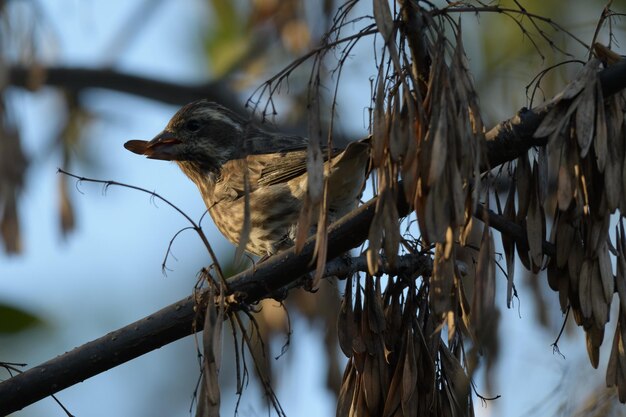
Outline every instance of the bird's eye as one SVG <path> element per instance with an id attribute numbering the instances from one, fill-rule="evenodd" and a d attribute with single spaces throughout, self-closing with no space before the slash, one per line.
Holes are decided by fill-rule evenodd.
<path id="1" fill-rule="evenodd" d="M 193 119 L 188 121 L 187 121 L 185 125 L 186 130 L 190 131 L 191 132 L 196 132 L 200 130 L 201 126 L 200 122 L 197 120 Z"/>

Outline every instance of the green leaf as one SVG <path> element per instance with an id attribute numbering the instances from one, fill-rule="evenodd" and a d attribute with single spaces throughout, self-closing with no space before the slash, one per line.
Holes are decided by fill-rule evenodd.
<path id="1" fill-rule="evenodd" d="M 248 53 L 251 43 L 251 39 L 249 29 L 247 25 L 247 18 L 237 11 L 234 2 L 227 0 L 212 0 L 211 3 L 213 10 L 215 23 L 211 26 L 210 30 L 205 39 L 205 47 L 213 72 L 216 77 L 220 77 L 231 71 L 244 56 Z"/>
<path id="2" fill-rule="evenodd" d="M 0 304 L 0 334 L 8 334 L 17 333 L 42 324 L 42 320 L 35 316 L 27 312 L 5 304 Z"/>

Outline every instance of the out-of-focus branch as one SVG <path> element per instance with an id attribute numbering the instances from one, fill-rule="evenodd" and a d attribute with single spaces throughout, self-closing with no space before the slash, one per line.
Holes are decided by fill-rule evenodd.
<path id="1" fill-rule="evenodd" d="M 78 91 L 91 88 L 102 88 L 136 95 L 170 104 L 182 105 L 198 99 L 203 98 L 218 102 L 240 113 L 245 113 L 237 94 L 232 91 L 224 80 L 188 85 L 163 81 L 147 77 L 129 74 L 110 69 L 67 68 L 63 67 L 33 68 L 18 66 L 7 70 L 5 83 L 17 87 L 32 89 L 42 86 L 51 86 Z M 548 138 L 534 138 L 533 134 L 551 107 L 543 104 L 532 109 L 523 108 L 517 114 L 493 127 L 486 135 L 486 141 L 488 156 L 484 169 L 496 167 L 505 162 L 513 160 L 532 147 L 545 145 Z M 598 73 L 605 98 L 626 88 L 626 58 Z"/>
<path id="2" fill-rule="evenodd" d="M 144 76 L 130 74 L 112 69 L 98 69 L 63 67 L 33 67 L 15 66 L 8 69 L 4 82 L 9 85 L 33 90 L 43 86 L 51 86 L 76 91 L 94 88 L 106 89 L 135 95 L 169 104 L 183 105 L 195 100 L 203 98 L 218 102 L 238 112 L 244 112 L 241 102 L 236 94 L 229 88 L 224 80 L 219 80 L 195 84 L 184 84 L 164 81 Z"/>
<path id="3" fill-rule="evenodd" d="M 163 103 L 181 106 L 199 99 L 206 99 L 217 102 L 229 108 L 244 117 L 250 117 L 247 112 L 238 93 L 229 87 L 228 80 L 222 79 L 194 84 L 184 84 L 160 80 L 144 76 L 125 73 L 114 69 L 98 69 L 63 67 L 33 67 L 15 66 L 9 68 L 4 75 L 0 71 L 0 87 L 4 84 L 33 91 L 43 87 L 55 87 L 75 92 L 80 92 L 90 89 L 103 89 L 130 94 L 158 101 Z M 307 131 L 307 127 L 302 123 L 297 123 L 293 125 L 282 126 L 283 130 L 296 134 L 302 134 Z M 338 144 L 346 144 L 348 140 L 343 133 L 335 133 L 333 139 Z M 261 118 L 258 113 L 254 117 Z"/>

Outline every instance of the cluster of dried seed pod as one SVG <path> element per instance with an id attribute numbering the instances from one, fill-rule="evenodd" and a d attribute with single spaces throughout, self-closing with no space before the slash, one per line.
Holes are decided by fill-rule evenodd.
<path id="1" fill-rule="evenodd" d="M 367 256 L 369 273 L 364 288 L 348 286 L 338 324 L 342 348 L 350 360 L 345 373 L 337 415 L 427 415 L 423 403 L 440 407 L 441 415 L 467 414 L 470 400 L 467 379 L 476 363 L 461 354 L 464 339 L 472 341 L 472 350 L 496 356 L 498 312 L 495 303 L 495 248 L 488 221 L 482 227 L 473 220 L 480 194 L 481 169 L 488 168 L 484 152 L 485 136 L 479 108 L 462 46 L 460 26 L 453 47 L 435 25 L 425 25 L 419 51 L 410 41 L 401 49 L 395 42 L 394 27 L 387 2 L 374 0 L 374 18 L 386 45 L 379 64 L 371 123 L 372 165 L 376 170 L 378 201 L 369 232 Z M 526 268 L 536 273 L 547 268 L 549 284 L 559 295 L 562 310 L 570 309 L 577 324 L 584 327 L 591 364 L 596 367 L 615 289 L 626 307 L 626 246 L 623 228 L 618 229 L 616 250 L 608 237 L 611 214 L 626 211 L 626 155 L 624 117 L 626 94 L 605 98 L 598 76 L 602 62 L 592 58 L 562 93 L 535 111 L 545 116 L 534 137 L 547 139 L 547 146 L 539 148 L 537 158 L 530 160 L 527 153 L 518 158 L 514 177 L 502 214 L 514 225 L 527 233 L 525 239 L 503 233 L 502 240 L 507 266 L 507 306 L 512 304 L 515 252 Z M 392 269 L 400 244 L 408 251 L 428 251 L 433 255 L 432 269 L 404 277 L 392 275 L 381 293 L 380 278 L 374 279 L 384 258 Z M 621 308 L 606 383 L 618 386 L 620 401 L 626 401 L 626 356 L 622 334 L 626 336 L 626 309 Z M 400 185 L 419 225 L 421 240 L 402 241 L 395 204 Z M 474 236 L 472 278 L 465 290 L 458 259 L 473 229 L 480 237 Z M 546 214 L 556 212 L 548 241 Z M 611 252 L 617 257 L 617 277 L 613 276 Z M 430 59 L 427 64 L 416 59 L 427 55 Z"/>
<path id="2" fill-rule="evenodd" d="M 381 292 L 381 279 L 367 275 L 363 288 L 358 280 L 352 286 L 352 278 L 348 280 L 339 316 L 339 338 L 341 349 L 349 359 L 344 375 L 337 407 L 337 416 L 395 416 L 430 415 L 436 416 L 473 415 L 472 399 L 470 393 L 470 380 L 462 363 L 463 351 L 460 337 L 455 337 L 446 345 L 438 335 L 438 321 L 429 312 L 423 296 L 427 286 L 415 284 L 416 276 L 399 277 L 388 281 L 385 290 Z"/>
<path id="3" fill-rule="evenodd" d="M 616 232 L 617 250 L 610 240 L 609 233 L 611 216 L 618 208 L 622 214 L 626 208 L 626 175 L 624 113 L 626 109 L 626 96 L 621 93 L 605 99 L 598 77 L 601 62 L 594 58 L 587 63 L 573 82 L 547 105 L 550 109 L 534 137 L 548 137 L 547 152 L 543 165 L 548 165 L 541 177 L 532 176 L 539 181 L 521 184 L 528 175 L 518 175 L 517 190 L 521 202 L 524 187 L 530 190 L 531 195 L 544 196 L 538 200 L 542 207 L 556 206 L 550 241 L 556 248 L 556 253 L 547 262 L 548 281 L 552 289 L 559 292 L 560 305 L 564 312 L 569 308 L 577 324 L 585 329 L 588 353 L 592 366 L 597 367 L 599 363 L 599 349 L 602 344 L 616 285 L 621 304 L 626 305 L 626 281 L 624 262 L 624 233 L 622 223 Z M 618 385 L 619 399 L 626 402 L 626 358 L 621 339 L 623 320 L 619 319 L 614 345 L 607 373 L 607 385 Z M 527 258 L 534 259 L 532 236 L 539 233 L 537 224 L 533 227 L 527 220 L 529 247 Z M 613 273 L 611 252 L 617 257 L 617 277 Z M 530 270 L 542 265 L 532 260 Z M 546 193 L 541 190 L 542 185 L 553 188 Z M 524 164 L 518 162 L 518 171 L 524 169 Z M 626 310 L 620 307 L 620 317 Z"/>
<path id="4" fill-rule="evenodd" d="M 427 45 L 432 61 L 427 76 L 419 80 L 410 65 L 401 65 L 397 50 L 389 46 L 389 61 L 380 63 L 372 116 L 372 166 L 376 169 L 378 196 L 376 212 L 369 231 L 367 255 L 369 273 L 362 288 L 348 282 L 338 323 L 339 338 L 343 352 L 350 359 L 344 375 L 337 412 L 340 416 L 473 415 L 469 379 L 470 372 L 462 341 L 472 338 L 480 348 L 495 338 L 475 335 L 488 335 L 493 323 L 495 288 L 495 267 L 493 237 L 486 226 L 480 244 L 475 284 L 482 290 L 474 292 L 471 304 L 466 298 L 456 257 L 458 242 L 464 243 L 472 227 L 472 218 L 478 202 L 484 131 L 476 96 L 467 65 L 459 31 L 455 46 L 451 49 L 442 34 L 432 37 L 437 40 Z M 396 200 L 400 191 L 404 191 L 408 204 L 413 208 L 420 227 L 421 241 L 404 244 L 406 250 L 434 249 L 434 263 L 422 271 L 414 271 L 408 276 L 389 276 L 382 292 L 380 275 L 375 278 L 383 259 L 392 269 L 401 241 Z M 475 314 L 470 318 L 470 303 Z"/>

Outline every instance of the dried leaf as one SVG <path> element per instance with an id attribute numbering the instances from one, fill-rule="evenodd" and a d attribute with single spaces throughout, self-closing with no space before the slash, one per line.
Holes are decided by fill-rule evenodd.
<path id="1" fill-rule="evenodd" d="M 562 313 L 565 313 L 569 307 L 570 302 L 569 298 L 570 290 L 570 280 L 569 275 L 567 270 L 563 270 L 559 275 L 559 283 L 558 287 L 559 295 L 559 301 Z"/>
<path id="2" fill-rule="evenodd" d="M 338 342 L 342 351 L 348 358 L 352 357 L 353 352 L 352 349 L 352 341 L 356 332 L 355 329 L 354 317 L 352 303 L 352 276 L 349 276 L 346 282 L 346 286 L 344 294 L 342 298 L 341 304 L 337 320 Z"/>
<path id="3" fill-rule="evenodd" d="M 429 301 L 433 313 L 439 320 L 443 318 L 447 312 L 452 309 L 452 288 L 454 280 L 454 263 L 453 259 L 445 259 L 444 244 L 437 243 L 435 249 L 435 255 L 433 263 L 433 270 L 431 278 L 431 289 Z"/>
<path id="4" fill-rule="evenodd" d="M 448 344 L 451 344 L 455 338 L 456 334 L 456 326 L 457 328 L 456 321 L 457 323 L 456 315 L 454 311 L 448 311 L 445 318 L 445 323 L 447 326 L 448 332 L 447 330 L 448 336 Z"/>
<path id="5" fill-rule="evenodd" d="M 613 340 L 611 352 L 607 366 L 606 377 L 606 383 L 607 387 L 612 387 L 616 385 L 618 381 L 617 374 L 620 370 L 619 364 L 626 359 L 626 351 L 624 350 L 623 341 L 621 338 L 622 316 L 621 311 L 620 313 Z"/>
<path id="6" fill-rule="evenodd" d="M 494 310 L 495 300 L 495 254 L 492 235 L 488 226 L 485 226 L 483 232 L 476 269 L 476 273 L 473 306 L 473 321 L 475 326 L 481 326 L 486 314 L 490 314 Z"/>
<path id="7" fill-rule="evenodd" d="M 578 290 L 580 285 L 580 278 L 582 266 L 585 258 L 584 253 L 584 249 L 582 243 L 582 238 L 579 231 L 575 230 L 575 237 L 572 242 L 571 250 L 569 254 L 568 263 L 567 261 L 568 274 L 570 278 L 570 287 L 573 289 Z"/>
<path id="8" fill-rule="evenodd" d="M 382 35 L 386 42 L 390 41 L 393 34 L 393 29 L 394 25 L 388 1 L 384 0 L 373 0 L 373 9 L 374 17 L 378 30 Z"/>
<path id="9" fill-rule="evenodd" d="M 383 223 L 384 233 L 384 245 L 385 255 L 389 264 L 393 268 L 395 268 L 397 256 L 400 244 L 399 215 L 394 196 L 391 189 L 387 188 L 384 193 Z"/>
<path id="10" fill-rule="evenodd" d="M 372 138 L 372 145 L 371 158 L 373 167 L 376 168 L 382 166 L 384 161 L 384 155 L 387 139 L 387 123 L 385 113 L 385 82 L 384 65 L 379 65 L 379 71 L 377 81 L 377 87 L 375 99 L 373 115 Z"/>
<path id="11" fill-rule="evenodd" d="M 608 237 L 608 233 L 610 225 L 610 217 L 608 214 L 600 218 L 592 217 L 591 222 L 591 226 L 589 234 L 587 237 L 586 248 L 592 253 L 599 253 L 601 245 L 606 244 L 606 238 Z"/>
<path id="12" fill-rule="evenodd" d="M 556 265 L 560 268 L 565 267 L 569 258 L 572 245 L 573 245 L 575 233 L 575 229 L 565 219 L 565 215 L 560 215 L 557 221 L 556 228 Z"/>
<path id="13" fill-rule="evenodd" d="M 453 231 L 451 227 L 448 227 L 446 231 L 444 251 L 444 257 L 446 260 L 450 258 L 453 252 L 454 246 L 455 244 L 454 239 L 454 235 Z"/>
<path id="14" fill-rule="evenodd" d="M 547 280 L 550 288 L 554 291 L 558 291 L 559 287 L 559 281 L 561 273 L 564 273 L 564 271 L 557 267 L 555 260 L 551 259 L 548 263 L 547 268 Z"/>
<path id="15" fill-rule="evenodd" d="M 403 378 L 403 373 L 404 367 L 403 360 L 405 360 L 406 356 L 401 354 L 400 359 L 395 368 L 394 374 L 390 382 L 385 399 L 382 417 L 389 417 L 396 416 L 399 410 L 401 410 L 401 393 Z"/>
<path id="16" fill-rule="evenodd" d="M 446 112 L 440 112 L 435 131 L 432 137 L 432 142 L 433 140 L 430 156 L 430 165 L 427 185 L 431 186 L 437 182 L 441 176 L 448 161 L 447 153 L 448 149 L 447 136 L 448 138 L 448 121 L 443 116 Z"/>
<path id="17" fill-rule="evenodd" d="M 407 151 L 411 142 L 414 142 L 414 138 L 410 136 L 409 127 L 410 124 L 407 120 L 407 118 L 402 116 L 401 110 L 401 103 L 399 97 L 399 92 L 397 92 L 394 98 L 394 111 L 391 117 L 389 140 L 389 150 L 391 158 L 394 162 L 398 162 L 407 157 L 413 158 L 415 156 L 410 154 L 415 151 L 407 152 Z"/>
<path id="18" fill-rule="evenodd" d="M 307 150 L 306 166 L 307 172 L 307 192 L 304 199 L 300 213 L 298 223 L 295 239 L 295 249 L 298 253 L 302 248 L 311 231 L 311 226 L 320 204 L 324 196 L 325 187 L 324 180 L 324 159 L 322 153 L 320 144 L 321 140 L 321 134 L 319 108 L 319 104 L 314 98 L 309 112 L 309 140 Z"/>
<path id="19" fill-rule="evenodd" d="M 403 181 L 403 188 L 406 200 L 409 204 L 417 205 L 414 203 L 419 200 L 418 193 L 418 181 L 420 181 L 418 177 L 419 159 L 418 155 L 411 155 L 409 158 L 408 154 L 404 164 L 402 173 Z M 418 209 L 416 206 L 416 213 Z"/>
<path id="20" fill-rule="evenodd" d="M 600 61 L 595 58 L 593 58 L 586 63 L 583 68 L 581 68 L 573 81 L 569 83 L 567 87 L 564 90 L 559 96 L 562 99 L 569 99 L 574 97 L 578 95 L 588 84 L 591 77 L 595 77 L 595 73 L 598 67 L 599 67 Z"/>
<path id="21" fill-rule="evenodd" d="M 614 290 L 614 279 L 612 271 L 611 260 L 609 253 L 608 246 L 606 241 L 602 244 L 601 244 L 597 254 L 598 256 L 598 261 L 599 273 L 601 280 L 604 298 L 605 302 L 609 304 L 613 298 Z"/>
<path id="22" fill-rule="evenodd" d="M 5 253 L 16 254 L 21 252 L 22 248 L 19 216 L 17 202 L 23 184 L 28 162 L 21 145 L 21 137 L 16 127 L 12 123 L 12 119 L 5 114 L 4 102 L 0 102 L 0 227 L 0 239 L 4 244 Z"/>
<path id="23" fill-rule="evenodd" d="M 368 412 L 366 403 L 365 398 L 365 391 L 362 385 L 362 378 L 359 378 L 359 383 L 355 391 L 355 398 L 353 401 L 353 408 L 350 413 L 351 417 L 368 416 Z"/>
<path id="24" fill-rule="evenodd" d="M 404 354 L 401 396 L 402 409 L 405 415 L 415 415 L 415 411 L 417 398 L 418 368 L 417 370 L 417 354 L 415 350 L 414 341 L 414 337 L 406 337 L 406 348 Z"/>
<path id="25" fill-rule="evenodd" d="M 581 95 L 581 100 L 578 105 L 576 112 L 575 121 L 577 139 L 580 150 L 580 157 L 585 158 L 591 146 L 593 138 L 596 115 L 596 111 L 595 107 L 596 103 L 596 82 L 597 78 L 593 76 L 585 87 Z"/>
<path id="26" fill-rule="evenodd" d="M 595 133 L 594 146 L 596 157 L 596 161 L 599 172 L 604 172 L 609 151 L 608 146 L 608 138 L 604 102 L 601 83 L 596 82 L 596 90 L 595 95 L 596 101 L 595 105 L 596 109 Z"/>
<path id="27" fill-rule="evenodd" d="M 352 361 L 349 361 L 346 366 L 337 402 L 336 417 L 350 417 L 353 400 L 357 383 L 357 373 Z"/>
<path id="28" fill-rule="evenodd" d="M 619 230 L 617 226 L 616 227 L 617 255 L 616 260 L 617 269 L 616 276 L 616 284 L 621 310 L 626 312 L 626 238 L 624 231 L 623 220 L 620 220 L 619 225 Z"/>
<path id="29" fill-rule="evenodd" d="M 374 278 L 368 275 L 366 283 L 366 304 L 368 315 L 368 327 L 370 331 L 377 335 L 382 335 L 386 328 L 386 322 L 382 305 L 382 296 L 380 292 L 380 283 L 377 278 L 375 285 Z"/>
<path id="30" fill-rule="evenodd" d="M 465 222 L 465 216 L 466 202 L 468 198 L 464 189 L 460 172 L 456 164 L 452 163 L 448 167 L 450 174 L 450 182 L 449 184 L 452 216 L 451 223 L 454 227 L 463 225 Z"/>
<path id="31" fill-rule="evenodd" d="M 580 308 L 584 318 L 591 318 L 592 311 L 591 282 L 593 274 L 593 263 L 589 258 L 585 258 L 582 263 L 580 271 L 578 290 Z"/>
<path id="32" fill-rule="evenodd" d="M 574 176 L 574 163 L 576 156 L 574 155 L 574 151 L 571 146 L 563 146 L 561 156 L 558 174 L 557 199 L 559 209 L 563 211 L 567 210 L 574 196 L 575 184 L 576 184 Z"/>
<path id="33" fill-rule="evenodd" d="M 592 46 L 592 50 L 594 54 L 594 56 L 598 58 L 602 62 L 606 65 L 611 66 L 617 63 L 624 58 L 620 55 L 606 46 L 598 42 L 594 42 Z"/>
<path id="34" fill-rule="evenodd" d="M 540 204 L 538 194 L 538 171 L 537 162 L 535 161 L 533 169 L 533 176 L 531 184 L 529 204 L 526 226 L 529 248 L 529 255 L 533 265 L 533 272 L 537 273 L 541 267 L 543 259 L 543 243 L 545 239 L 545 217 L 543 212 L 543 208 Z"/>
<path id="35" fill-rule="evenodd" d="M 459 361 L 450 351 L 446 346 L 440 345 L 442 372 L 448 377 L 446 378 L 451 389 L 449 392 L 451 403 L 456 405 L 458 411 L 461 411 L 461 415 L 466 415 L 465 413 L 460 410 L 463 404 L 468 404 L 470 392 L 470 380 Z"/>
<path id="36" fill-rule="evenodd" d="M 540 147 L 538 151 L 537 179 L 537 189 L 538 193 L 539 203 L 543 208 L 545 203 L 546 205 L 546 200 L 550 197 L 549 192 L 550 182 L 549 173 L 549 164 L 547 151 L 546 147 Z"/>
<path id="37" fill-rule="evenodd" d="M 588 355 L 591 363 L 594 368 L 597 368 L 599 363 L 599 357 L 600 353 L 599 349 L 602 343 L 604 335 L 604 328 L 596 328 L 595 326 L 591 326 L 591 327 L 585 330 L 586 342 Z"/>
<path id="38" fill-rule="evenodd" d="M 446 181 L 438 181 L 431 189 L 426 199 L 425 210 L 425 224 L 426 236 L 429 242 L 441 242 L 445 241 L 445 235 L 447 229 L 451 223 L 450 214 L 448 208 L 448 199 Z"/>
<path id="39" fill-rule="evenodd" d="M 353 311 L 354 325 L 354 336 L 352 340 L 352 352 L 354 353 L 355 363 L 358 372 L 362 372 L 363 364 L 363 353 L 366 352 L 366 347 L 363 334 L 362 332 L 363 328 L 361 325 L 362 322 L 363 308 L 361 290 L 357 284 L 355 291 L 355 299 Z"/>
<path id="40" fill-rule="evenodd" d="M 517 159 L 516 176 L 516 180 L 518 200 L 518 219 L 520 220 L 526 218 L 527 213 L 530 200 L 531 184 L 532 176 L 531 167 L 529 162 L 527 153 L 525 153 Z"/>
<path id="41" fill-rule="evenodd" d="M 626 330 L 624 324 L 624 311 L 620 310 L 618 321 L 615 332 L 610 356 L 607 368 L 606 383 L 608 387 L 617 386 L 619 398 L 622 403 L 626 402 L 626 349 L 624 342 L 626 335 Z"/>
<path id="42" fill-rule="evenodd" d="M 365 363 L 363 371 L 361 375 L 363 396 L 368 411 L 368 415 L 378 415 L 380 411 L 379 408 L 381 404 L 382 394 L 382 388 L 380 384 L 380 377 L 377 359 L 373 356 L 368 354 L 365 358 Z"/>
<path id="43" fill-rule="evenodd" d="M 381 247 L 383 235 L 383 219 L 384 213 L 382 207 L 383 199 L 378 199 L 376 206 L 376 211 L 370 227 L 368 236 L 369 246 L 367 250 L 366 257 L 368 268 L 369 275 L 376 275 L 379 265 L 380 254 L 379 254 Z"/>
<path id="44" fill-rule="evenodd" d="M 612 149 L 607 155 L 605 163 L 604 176 L 604 191 L 606 198 L 607 209 L 610 213 L 614 213 L 619 206 L 622 195 L 622 186 L 621 182 L 622 178 L 622 160 L 621 153 L 616 149 Z"/>
<path id="45" fill-rule="evenodd" d="M 2 216 L 0 220 L 0 235 L 4 243 L 5 251 L 10 254 L 21 253 L 21 238 L 17 208 L 14 192 L 9 192 L 5 197 L 5 201 L 0 203 L 4 203 L 4 207 L 0 212 Z"/>
<path id="46" fill-rule="evenodd" d="M 74 230 L 75 226 L 75 219 L 72 201 L 71 200 L 67 188 L 67 181 L 63 178 L 59 178 L 59 201 L 60 205 L 59 210 L 61 231 L 64 237 L 70 232 Z"/>
<path id="47" fill-rule="evenodd" d="M 515 258 L 514 260 L 515 248 L 515 241 L 508 233 L 501 233 L 502 244 L 505 255 L 505 259 L 507 268 L 507 308 L 510 308 L 513 294 Z M 512 222 L 515 222 L 515 189 L 514 185 L 510 185 L 503 214 L 506 219 Z"/>
<path id="48" fill-rule="evenodd" d="M 533 135 L 534 138 L 540 138 L 547 137 L 554 133 L 558 131 L 563 127 L 564 117 L 568 110 L 567 103 L 562 103 L 562 102 L 553 106 L 544 117 L 538 128 L 536 130 Z"/>
<path id="49" fill-rule="evenodd" d="M 203 373 L 196 413 L 196 417 L 219 417 L 220 394 L 218 378 L 221 365 L 222 335 L 224 312 L 223 297 L 219 297 L 221 303 L 217 305 L 213 302 L 214 294 L 212 290 L 209 291 L 209 301 L 206 309 L 204 326 L 202 339 L 203 343 Z"/>
<path id="50" fill-rule="evenodd" d="M 328 235 L 327 231 L 328 223 L 327 218 L 328 212 L 326 208 L 326 204 L 319 204 L 319 213 L 317 225 L 316 238 L 313 256 L 316 260 L 316 266 L 315 273 L 313 277 L 313 281 L 310 285 L 314 289 L 318 288 L 320 281 L 322 277 L 327 258 L 327 252 L 328 244 L 327 246 Z M 326 189 L 324 200 L 328 199 Z"/>
<path id="51" fill-rule="evenodd" d="M 590 286 L 592 310 L 592 314 L 596 327 L 603 328 L 605 324 L 609 319 L 608 304 L 605 298 L 602 285 L 603 284 L 598 263 L 597 260 L 593 262 Z"/>

